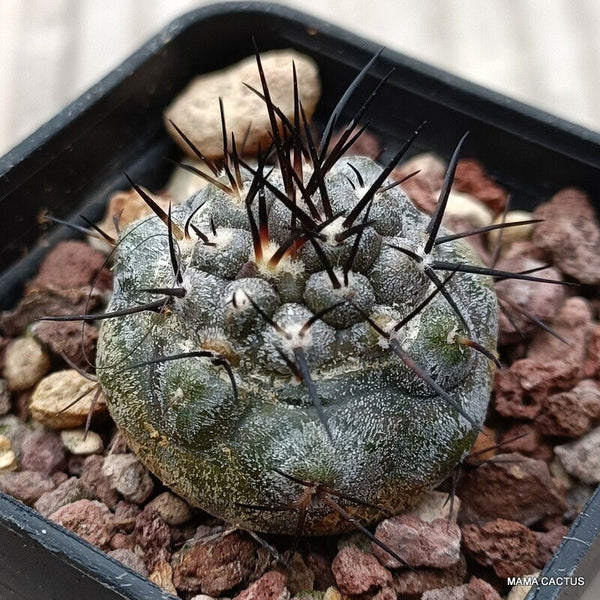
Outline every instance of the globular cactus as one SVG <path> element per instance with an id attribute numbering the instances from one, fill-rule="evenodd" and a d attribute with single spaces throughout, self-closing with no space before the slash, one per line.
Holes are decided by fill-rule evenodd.
<path id="1" fill-rule="evenodd" d="M 294 122 L 279 120 L 264 79 L 263 95 L 273 122 L 273 150 L 278 166 L 268 166 L 268 151 L 245 163 L 232 147 L 221 170 L 207 160 L 209 186 L 166 214 L 137 185 L 133 185 L 157 213 L 122 230 L 114 255 L 115 289 L 101 328 L 96 369 L 113 417 L 132 449 L 164 483 L 195 505 L 234 524 L 262 532 L 317 534 L 340 532 L 410 507 L 422 493 L 444 478 L 469 450 L 484 418 L 490 394 L 497 329 L 497 304 L 491 278 L 463 239 L 452 239 L 440 225 L 459 150 L 453 156 L 434 217 L 423 215 L 388 176 L 405 152 L 403 148 L 384 169 L 369 158 L 341 156 L 357 130 L 353 123 L 330 149 L 331 120 L 318 148 L 297 102 Z"/>

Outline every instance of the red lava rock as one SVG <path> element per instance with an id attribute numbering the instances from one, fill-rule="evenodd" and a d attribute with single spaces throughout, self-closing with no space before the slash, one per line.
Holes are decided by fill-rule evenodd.
<path id="1" fill-rule="evenodd" d="M 170 561 L 170 555 L 169 549 L 171 541 L 170 530 L 168 526 L 160 517 L 156 511 L 151 508 L 146 507 L 135 519 L 135 525 L 133 534 L 136 544 L 140 546 L 145 552 L 145 560 L 148 567 L 151 572 L 157 564 L 162 561 Z"/>
<path id="2" fill-rule="evenodd" d="M 245 590 L 235 596 L 233 600 L 289 600 L 290 594 L 285 585 L 285 577 L 282 573 L 275 571 L 269 571 L 252 584 Z"/>
<path id="3" fill-rule="evenodd" d="M 481 162 L 475 159 L 462 159 L 458 161 L 453 186 L 457 191 L 471 194 L 486 205 L 496 214 L 501 214 L 506 205 L 508 197 L 506 190 L 491 179 L 487 174 L 484 167 Z"/>
<path id="4" fill-rule="evenodd" d="M 546 517 L 562 514 L 566 507 L 564 495 L 552 478 L 547 465 L 543 461 L 529 458 L 517 453 L 499 455 L 475 469 L 466 471 L 459 485 L 458 494 L 461 499 L 461 508 L 459 519 L 463 522 L 481 522 L 498 518 L 512 519 L 528 526 Z"/>
<path id="5" fill-rule="evenodd" d="M 27 505 L 32 506 L 45 494 L 54 490 L 56 486 L 51 477 L 37 471 L 22 470 L 8 473 L 0 474 L 0 490 L 5 493 L 19 500 Z"/>
<path id="6" fill-rule="evenodd" d="M 434 153 L 423 153 L 417 155 L 395 168 L 390 175 L 391 180 L 399 181 L 416 171 L 420 171 L 400 184 L 402 188 L 419 210 L 431 215 L 435 210 L 440 190 L 443 184 L 446 168 L 446 163 Z"/>
<path id="7" fill-rule="evenodd" d="M 59 436 L 54 432 L 39 428 L 29 433 L 24 439 L 21 447 L 22 453 L 21 465 L 23 469 L 37 471 L 49 475 L 55 472 L 66 468 L 66 453 Z"/>
<path id="8" fill-rule="evenodd" d="M 554 317 L 558 309 L 563 303 L 565 295 L 564 287 L 560 285 L 543 283 L 514 279 L 507 279 L 502 281 L 498 281 L 495 286 L 502 306 L 510 315 L 510 320 L 503 311 L 499 311 L 499 335 L 498 342 L 500 346 L 517 343 L 522 339 L 521 335 L 530 336 L 540 330 L 538 326 L 519 309 L 524 310 L 529 314 L 545 323 L 550 322 Z M 514 257 L 505 257 L 498 261 L 496 268 L 502 270 L 516 273 L 543 266 L 542 262 L 521 254 Z M 562 277 L 557 269 L 551 267 L 535 272 L 534 276 L 557 281 L 561 281 Z"/>
<path id="9" fill-rule="evenodd" d="M 535 422 L 536 428 L 545 435 L 573 438 L 580 437 L 590 430 L 594 419 L 600 418 L 600 384 L 590 379 L 582 381 L 570 391 L 549 396 L 543 406 L 540 414 Z"/>
<path id="10" fill-rule="evenodd" d="M 555 453 L 559 458 L 566 471 L 577 478 L 584 483 L 593 484 L 600 482 L 600 427 L 596 427 L 579 439 L 555 447 Z"/>
<path id="11" fill-rule="evenodd" d="M 421 600 L 502 600 L 500 595 L 490 584 L 483 580 L 476 577 L 472 577 L 468 584 L 453 588 L 449 587 L 427 591 L 423 595 Z"/>
<path id="12" fill-rule="evenodd" d="M 136 545 L 133 536 L 120 532 L 118 532 L 112 535 L 109 545 L 111 549 L 134 549 Z"/>
<path id="13" fill-rule="evenodd" d="M 377 538 L 400 556 L 412 567 L 425 566 L 440 568 L 448 567 L 456 563 L 460 557 L 460 529 L 455 523 L 451 523 L 444 519 L 437 519 L 431 522 L 426 522 L 411 514 L 402 514 L 383 521 L 377 526 L 375 533 Z M 385 567 L 394 569 L 405 566 L 377 545 L 372 542 L 372 552 Z"/>
<path id="14" fill-rule="evenodd" d="M 569 528 L 566 526 L 561 525 L 547 532 L 534 532 L 537 538 L 538 544 L 538 552 L 533 564 L 539 569 L 542 569 L 552 556 L 565 535 L 567 535 Z"/>
<path id="15" fill-rule="evenodd" d="M 112 488 L 108 479 L 103 472 L 104 456 L 92 455 L 86 458 L 83 464 L 81 475 L 81 480 L 88 492 L 90 498 L 100 500 L 112 509 L 116 507 L 119 500 L 119 495 L 117 491 Z"/>
<path id="16" fill-rule="evenodd" d="M 36 502 L 33 507 L 41 514 L 45 516 L 49 516 L 63 506 L 70 504 L 79 500 L 87 498 L 87 493 L 85 488 L 78 478 L 71 477 L 58 486 L 55 490 L 44 493 Z"/>
<path id="17" fill-rule="evenodd" d="M 113 529 L 121 533 L 129 534 L 133 532 L 136 524 L 136 520 L 142 511 L 142 509 L 136 504 L 123 500 L 118 502 L 114 510 Z"/>
<path id="18" fill-rule="evenodd" d="M 314 551 L 310 551 L 306 557 L 306 565 L 310 568 L 314 575 L 314 589 L 321 590 L 325 590 L 335 585 L 335 579 L 331 570 L 331 559 L 330 559 L 324 555 Z"/>
<path id="19" fill-rule="evenodd" d="M 69 479 L 69 477 L 66 472 L 61 471 L 57 471 L 59 472 L 54 472 L 51 476 L 53 481 L 57 487 L 64 483 L 65 482 Z"/>
<path id="20" fill-rule="evenodd" d="M 392 577 L 390 572 L 381 565 L 373 555 L 363 552 L 354 545 L 349 545 L 344 548 L 336 555 L 331 566 L 337 585 L 341 592 L 352 595 L 375 591 L 379 588 L 392 585 Z"/>
<path id="21" fill-rule="evenodd" d="M 83 328 L 81 322 L 62 322 L 40 321 L 33 326 L 33 333 L 37 339 L 55 354 L 64 355 L 73 363 L 82 369 L 87 370 L 95 359 L 96 344 L 98 337 L 98 328 L 92 325 L 86 324 Z"/>
<path id="22" fill-rule="evenodd" d="M 533 234 L 532 240 L 535 246 L 554 264 L 564 273 L 585 284 L 595 285 L 600 283 L 600 230 L 596 221 L 594 210 L 586 194 L 574 188 L 566 188 L 554 195 L 550 201 L 538 206 L 533 213 L 533 217 L 545 220 L 538 224 Z"/>
<path id="23" fill-rule="evenodd" d="M 26 293 L 14 310 L 0 313 L 0 329 L 7 335 L 14 337 L 21 335 L 33 322 L 45 315 L 81 314 L 85 311 L 92 313 L 99 309 L 103 299 L 102 295 L 96 291 L 90 294 L 89 289 L 64 290 L 41 288 L 43 289 L 33 289 Z"/>
<path id="24" fill-rule="evenodd" d="M 178 590 L 197 594 L 202 593 L 212 596 L 218 596 L 244 581 L 253 571 L 256 561 L 256 549 L 254 543 L 239 533 L 235 532 L 228 535 L 219 535 L 219 533 L 199 539 L 192 539 L 180 550 L 173 555 L 172 563 L 173 571 L 173 582 Z"/>
<path id="25" fill-rule="evenodd" d="M 535 427 L 535 423 L 519 423 L 504 431 L 500 436 L 499 441 L 502 445 L 502 452 L 507 453 L 518 453 L 531 458 L 542 460 L 545 462 L 550 462 L 554 456 L 553 450 L 553 446 L 543 438 Z"/>
<path id="26" fill-rule="evenodd" d="M 386 587 L 383 588 L 373 596 L 372 600 L 397 600 L 397 596 L 396 591 L 392 588 Z"/>
<path id="27" fill-rule="evenodd" d="M 564 338 L 566 344 L 549 333 L 542 331 L 532 340 L 528 352 L 528 358 L 541 362 L 556 361 L 562 361 L 576 364 L 579 370 L 578 375 L 583 373 L 583 366 L 587 345 L 588 333 L 591 327 L 592 319 L 592 311 L 588 301 L 580 297 L 572 297 L 567 299 L 561 307 L 551 325 L 554 331 Z"/>
<path id="28" fill-rule="evenodd" d="M 94 282 L 96 276 L 100 274 L 95 283 L 95 290 L 106 291 L 111 289 L 112 276 L 108 269 L 104 267 L 105 256 L 92 248 L 86 242 L 75 240 L 66 240 L 58 243 L 46 256 L 41 265 L 37 276 L 27 284 L 27 290 L 40 288 L 63 289 L 76 289 L 86 287 Z"/>
<path id="29" fill-rule="evenodd" d="M 102 468 L 103 473 L 107 478 L 113 490 L 117 491 L 126 499 L 136 503 L 141 504 L 149 498 L 154 488 L 154 483 L 149 472 L 146 468 L 134 454 L 129 453 L 127 454 L 111 454 L 105 457 Z"/>
<path id="30" fill-rule="evenodd" d="M 182 525 L 191 519 L 192 515 L 192 511 L 190 506 L 186 501 L 172 493 L 167 491 L 159 495 L 146 505 L 156 510 L 164 521 L 169 525 Z"/>
<path id="31" fill-rule="evenodd" d="M 466 576 L 466 561 L 462 554 L 460 560 L 454 565 L 446 569 L 439 569 L 424 567 L 413 570 L 404 569 L 393 573 L 393 587 L 400 598 L 420 598 L 424 591 L 452 586 L 460 586 L 463 582 Z"/>
<path id="32" fill-rule="evenodd" d="M 579 365 L 568 361 L 554 360 L 546 362 L 525 358 L 514 362 L 509 368 L 496 371 L 494 381 L 494 407 L 500 415 L 517 419 L 535 419 L 539 413 L 548 395 L 570 389 L 575 385 L 578 379 L 580 369 Z"/>
<path id="33" fill-rule="evenodd" d="M 462 526 L 463 542 L 466 553 L 483 566 L 491 566 L 499 577 L 503 578 L 523 575 L 536 571 L 534 565 L 538 551 L 538 543 L 536 534 L 519 522 L 502 519 L 497 519 L 480 527 L 474 524 Z"/>
<path id="34" fill-rule="evenodd" d="M 148 575 L 148 571 L 142 559 L 132 549 L 120 548 L 118 549 L 114 549 L 108 552 L 108 555 L 122 563 L 129 568 L 145 577 Z"/>
<path id="35" fill-rule="evenodd" d="M 345 153 L 345 155 L 352 155 L 367 156 L 375 160 L 380 156 L 382 150 L 377 136 L 367 130 L 365 130 L 355 142 L 350 147 Z M 333 148 L 340 138 L 344 130 L 341 129 L 335 132 L 332 136 L 329 146 L 329 148 Z"/>
<path id="36" fill-rule="evenodd" d="M 589 378 L 600 379 L 600 324 L 595 324 L 589 332 L 588 344 L 586 352 L 586 356 L 584 366 L 584 377 Z"/>
<path id="37" fill-rule="evenodd" d="M 65 505 L 50 515 L 50 519 L 61 525 L 96 546 L 102 549 L 106 549 L 110 541 L 110 536 L 108 528 L 112 515 L 108 507 L 101 502 L 84 499 Z"/>

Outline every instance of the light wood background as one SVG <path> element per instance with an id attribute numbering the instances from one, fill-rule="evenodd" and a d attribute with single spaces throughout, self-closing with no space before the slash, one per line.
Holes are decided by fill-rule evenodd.
<path id="1" fill-rule="evenodd" d="M 600 132 L 600 0 L 285 0 L 280 3 L 311 13 L 395 49 Z M 174 18 L 187 11 L 211 2 L 194 0 L 0 0 L 0 155 L 7 151 L 117 65 L 147 39 Z M 580 600 L 597 600 L 600 596 L 600 581 L 597 576 Z"/>
<path id="2" fill-rule="evenodd" d="M 600 0 L 283 0 L 284 4 L 309 12 L 396 49 L 593 129 L 600 131 Z M 209 2 L 194 0 L 0 0 L 0 156 L 118 64 L 144 41 L 176 16 Z"/>

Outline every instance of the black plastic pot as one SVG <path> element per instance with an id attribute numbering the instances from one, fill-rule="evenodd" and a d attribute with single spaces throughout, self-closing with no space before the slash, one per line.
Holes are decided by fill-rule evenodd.
<path id="1" fill-rule="evenodd" d="M 124 186 L 122 169 L 152 190 L 164 183 L 171 167 L 162 158 L 178 152 L 162 128 L 162 110 L 192 75 L 220 68 L 252 53 L 252 35 L 261 49 L 292 47 L 313 57 L 319 65 L 324 89 L 316 119 L 326 116 L 351 80 L 379 46 L 307 15 L 271 4 L 233 3 L 202 8 L 175 20 L 108 76 L 0 160 L 0 237 L 4 243 L 0 255 L 0 309 L 15 304 L 24 281 L 33 274 L 46 249 L 70 234 L 62 227 L 41 238 L 36 218 L 42 207 L 61 218 L 74 218 L 79 212 L 98 219 L 109 193 Z M 472 132 L 463 154 L 478 157 L 497 181 L 510 191 L 515 207 L 530 208 L 560 188 L 574 184 L 600 199 L 600 136 L 396 53 L 385 50 L 357 95 L 357 99 L 392 67 L 396 69 L 370 111 L 371 128 L 393 151 L 424 118 L 429 122 L 412 151 L 434 150 L 447 157 L 465 130 Z M 0 598 L 10 600 L 31 600 L 35 598 L 148 600 L 173 597 L 20 503 L 0 494 Z M 550 577 L 584 576 L 589 582 L 600 564 L 600 545 L 597 534 L 600 517 L 600 498 L 596 492 L 543 574 Z M 551 585 L 538 588 L 529 598 L 544 600 L 578 597 L 582 588 Z M 360 100 L 348 107 L 349 114 Z"/>

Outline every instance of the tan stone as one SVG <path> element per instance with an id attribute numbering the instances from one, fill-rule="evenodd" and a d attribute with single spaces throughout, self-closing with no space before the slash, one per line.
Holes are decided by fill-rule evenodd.
<path id="1" fill-rule="evenodd" d="M 503 248 L 516 242 L 526 241 L 530 239 L 535 228 L 535 224 L 529 224 L 505 228 L 500 230 L 494 230 L 489 232 L 487 237 L 488 241 L 488 246 L 492 252 L 496 247 L 501 232 L 502 232 L 501 243 Z M 522 221 L 531 220 L 533 217 L 532 213 L 520 210 L 508 211 L 503 221 L 502 215 L 495 218 L 492 224 L 496 225 L 502 223 L 514 223 Z"/>
<path id="2" fill-rule="evenodd" d="M 173 570 L 170 564 L 166 561 L 162 559 L 156 566 L 148 578 L 157 585 L 168 592 L 176 595 L 177 591 L 173 583 Z"/>
<path id="3" fill-rule="evenodd" d="M 223 157 L 223 146 L 219 98 L 222 98 L 228 133 L 233 133 L 239 145 L 249 131 L 244 151 L 251 154 L 257 152 L 259 146 L 266 148 L 271 142 L 269 133 L 271 129 L 265 103 L 254 93 L 246 87 L 245 83 L 262 92 L 262 89 L 255 57 L 251 56 L 221 71 L 200 75 L 193 80 L 165 111 L 165 124 L 169 132 L 185 152 L 191 155 L 189 148 L 169 122 L 174 122 L 208 159 L 218 159 Z M 320 84 L 316 65 L 311 59 L 292 50 L 275 50 L 261 54 L 261 60 L 268 84 L 271 99 L 288 118 L 292 118 L 293 110 L 292 60 L 295 65 L 298 79 L 299 97 L 308 118 L 312 116 L 320 95 Z"/>
<path id="4" fill-rule="evenodd" d="M 17 339 L 10 343 L 6 351 L 5 357 L 4 376 L 8 383 L 9 390 L 14 391 L 21 391 L 29 389 L 39 382 L 44 375 L 50 370 L 50 361 L 47 354 L 36 340 L 30 337 L 17 338 Z"/>
<path id="5" fill-rule="evenodd" d="M 83 456 L 102 453 L 104 446 L 102 439 L 98 434 L 92 431 L 85 432 L 85 429 L 72 429 L 61 431 L 60 435 L 62 443 L 71 454 Z"/>
<path id="6" fill-rule="evenodd" d="M 116 238 L 118 234 L 115 225 L 115 220 L 118 221 L 119 229 L 122 230 L 131 223 L 143 217 L 155 214 L 152 210 L 136 190 L 131 189 L 126 191 L 117 191 L 110 197 L 104 218 L 98 225 L 100 229 L 110 236 Z M 143 188 L 142 189 L 166 212 L 168 209 L 169 203 L 172 199 L 170 195 L 162 195 L 154 194 Z M 107 253 L 111 251 L 113 247 L 108 241 L 94 237 L 89 237 L 88 241 L 96 249 Z"/>
<path id="7" fill-rule="evenodd" d="M 491 225 L 493 220 L 493 213 L 487 206 L 472 195 L 455 191 L 451 191 L 449 195 L 448 201 L 444 215 L 444 221 L 465 220 L 475 228 L 485 227 Z"/>
<path id="8" fill-rule="evenodd" d="M 10 440 L 5 435 L 0 435 L 0 473 L 5 473 L 17 470 L 18 466 L 18 462 L 15 454 L 11 446 Z"/>
<path id="9" fill-rule="evenodd" d="M 87 417 L 98 388 L 96 383 L 85 378 L 75 370 L 64 370 L 53 373 L 42 379 L 32 394 L 30 405 L 31 414 L 34 419 L 53 429 L 69 429 L 81 427 L 86 423 Z M 106 401 L 102 393 L 100 393 L 95 404 L 93 419 L 98 420 L 108 415 Z"/>

